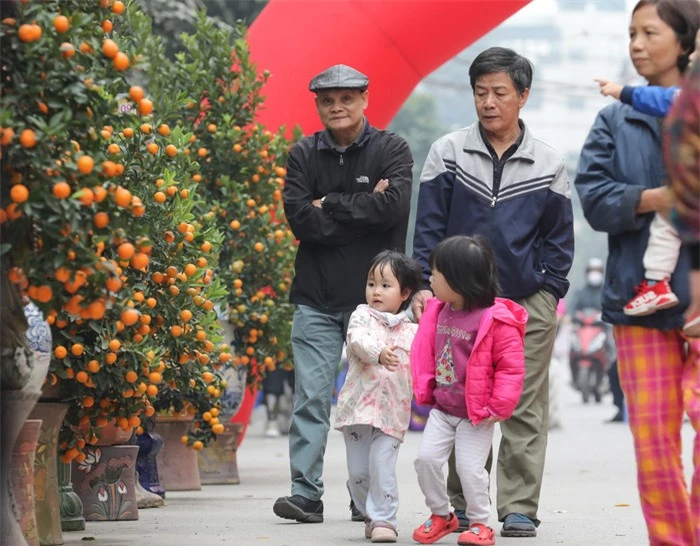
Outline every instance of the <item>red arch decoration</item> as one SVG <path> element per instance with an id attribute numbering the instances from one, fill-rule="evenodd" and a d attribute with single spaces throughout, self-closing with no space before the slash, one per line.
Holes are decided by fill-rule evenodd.
<path id="1" fill-rule="evenodd" d="M 529 0 L 271 0 L 251 26 L 248 36 L 252 58 L 261 70 L 266 69 L 272 73 L 263 91 L 267 98 L 257 120 L 270 128 L 285 125 L 290 129 L 298 124 L 306 135 L 321 128 L 307 85 L 312 77 L 329 66 L 339 63 L 347 64 L 367 74 L 370 79 L 370 98 L 367 115 L 373 126 L 385 128 L 417 84 L 435 69 L 527 4 Z"/>

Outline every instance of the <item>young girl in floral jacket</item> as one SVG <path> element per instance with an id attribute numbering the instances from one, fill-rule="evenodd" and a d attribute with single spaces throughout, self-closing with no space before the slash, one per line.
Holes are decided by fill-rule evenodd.
<path id="1" fill-rule="evenodd" d="M 350 492 L 355 505 L 366 517 L 365 536 L 375 542 L 397 542 L 396 517 L 398 507 L 398 489 L 395 469 L 399 448 L 409 424 L 412 395 L 412 381 L 408 355 L 418 326 L 411 322 L 405 311 L 414 293 L 420 288 L 421 270 L 417 262 L 399 252 L 385 251 L 375 257 L 369 269 L 366 287 L 366 305 L 359 305 L 351 316 L 346 337 L 349 370 L 338 398 L 335 427 L 343 432 L 346 445 Z"/>
<path id="2" fill-rule="evenodd" d="M 488 524 L 490 513 L 489 478 L 485 465 L 492 443 L 495 423 L 509 418 L 519 401 L 524 379 L 524 337 L 528 315 L 525 309 L 512 301 L 495 297 L 499 290 L 495 262 L 491 248 L 483 237 L 454 236 L 436 245 L 430 259 L 432 274 L 429 281 L 436 297 L 427 302 L 410 354 L 416 403 L 434 405 L 429 415 L 415 464 L 419 484 L 432 513 L 429 519 L 414 531 L 413 538 L 419 543 L 430 544 L 456 530 L 459 524 L 456 515 L 451 512 L 442 468 L 454 446 L 457 470 L 467 504 L 466 514 L 471 527 L 459 535 L 458 544 L 495 544 L 494 531 Z"/>

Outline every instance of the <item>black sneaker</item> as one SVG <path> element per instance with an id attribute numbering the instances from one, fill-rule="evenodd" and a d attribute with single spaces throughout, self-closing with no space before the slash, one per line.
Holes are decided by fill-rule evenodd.
<path id="1" fill-rule="evenodd" d="M 323 522 L 323 503 L 321 500 L 317 501 L 310 500 L 300 495 L 291 495 L 293 496 L 282 497 L 278 498 L 273 506 L 273 510 L 276 515 L 285 519 L 295 520 L 302 523 L 319 523 Z"/>
<path id="2" fill-rule="evenodd" d="M 466 516 L 465 510 L 455 510 L 454 512 L 457 518 L 459 523 L 458 527 L 454 531 L 455 533 L 459 532 L 459 533 L 470 530 L 470 520 Z"/>
<path id="3" fill-rule="evenodd" d="M 355 522 L 363 522 L 365 521 L 365 517 L 355 505 L 353 501 L 351 499 L 349 507 L 351 512 L 351 520 Z"/>

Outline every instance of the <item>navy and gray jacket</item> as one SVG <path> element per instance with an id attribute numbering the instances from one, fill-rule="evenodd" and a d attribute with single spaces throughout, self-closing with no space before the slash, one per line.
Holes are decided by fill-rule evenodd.
<path id="1" fill-rule="evenodd" d="M 615 103 L 600 111 L 582 149 L 575 182 L 586 218 L 594 229 L 608 234 L 608 255 L 602 305 L 604 320 L 617 325 L 634 325 L 665 330 L 683 326 L 683 313 L 689 302 L 688 278 L 690 266 L 690 257 L 687 248 L 682 248 L 676 269 L 671 279 L 671 287 L 681 302 L 678 306 L 643 317 L 632 317 L 624 314 L 623 307 L 635 294 L 635 287 L 645 276 L 643 257 L 649 237 L 649 229 L 654 213 L 637 214 L 636 210 L 643 190 L 662 186 L 667 178 L 662 159 L 660 125 L 660 119 L 636 111 L 630 105 Z"/>
<path id="2" fill-rule="evenodd" d="M 369 265 L 376 254 L 385 249 L 404 251 L 410 204 L 413 159 L 406 141 L 394 133 L 374 129 L 365 121 L 363 132 L 355 142 L 342 152 L 330 145 L 323 130 L 301 140 L 291 149 L 287 163 L 287 173 L 283 192 L 284 210 L 290 226 L 299 243 L 295 264 L 295 276 L 290 293 L 290 302 L 330 311 L 352 310 L 365 300 L 365 287 Z M 389 187 L 382 193 L 372 193 L 380 179 L 388 179 Z M 325 196 L 321 209 L 310 203 Z"/>
<path id="3" fill-rule="evenodd" d="M 494 172 L 495 164 L 480 132 L 478 123 L 444 136 L 433 143 L 422 172 L 414 241 L 414 256 L 422 265 L 426 287 L 430 273 L 429 257 L 434 247 L 442 240 L 453 235 L 482 235 L 488 238 L 494 250 L 503 297 L 514 299 L 525 298 L 543 289 L 558 299 L 565 295 L 569 286 L 567 275 L 572 264 L 574 248 L 573 217 L 568 177 L 562 159 L 554 149 L 533 137 L 521 120 L 522 141 L 502 167 L 500 186 L 494 187 Z"/>

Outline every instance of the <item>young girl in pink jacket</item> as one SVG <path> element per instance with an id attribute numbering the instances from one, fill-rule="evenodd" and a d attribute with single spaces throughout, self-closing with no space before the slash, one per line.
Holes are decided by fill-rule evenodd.
<path id="1" fill-rule="evenodd" d="M 519 401 L 524 379 L 524 337 L 528 315 L 525 309 L 512 301 L 495 297 L 499 290 L 496 267 L 492 251 L 484 237 L 454 236 L 438 244 L 430 258 L 432 272 L 430 284 L 435 296 L 427 302 L 410 355 L 416 403 L 432 405 L 415 464 L 419 484 L 431 513 L 431 517 L 414 531 L 413 537 L 418 543 L 431 544 L 457 529 L 459 520 L 451 511 L 442 469 L 454 445 L 457 469 L 467 504 L 467 515 L 471 527 L 459 535 L 458 544 L 495 544 L 494 531 L 488 524 L 490 513 L 489 478 L 485 465 L 492 443 L 495 423 L 509 418 Z"/>
<path id="2" fill-rule="evenodd" d="M 338 398 L 335 428 L 342 431 L 345 439 L 349 477 L 348 484 L 354 504 L 366 517 L 365 536 L 374 542 L 397 542 L 398 489 L 395 468 L 399 449 L 409 424 L 412 394 L 412 380 L 409 359 L 409 354 L 417 326 L 411 322 L 405 311 L 414 293 L 420 288 L 421 270 L 417 262 L 397 251 L 384 251 L 377 255 L 370 266 L 366 286 L 366 305 L 359 305 L 350 317 L 346 339 L 349 365 L 348 373 Z"/>

